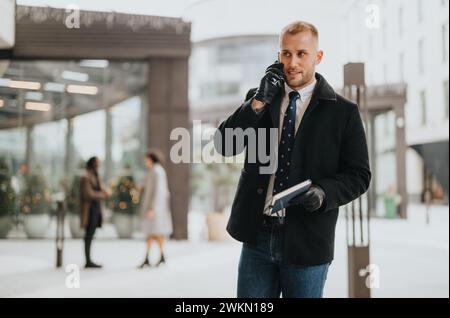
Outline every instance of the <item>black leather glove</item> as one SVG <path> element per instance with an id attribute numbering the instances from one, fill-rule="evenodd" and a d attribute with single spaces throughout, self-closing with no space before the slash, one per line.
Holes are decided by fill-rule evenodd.
<path id="1" fill-rule="evenodd" d="M 294 198 L 292 202 L 293 205 L 297 205 L 299 204 L 303 206 L 307 211 L 312 212 L 318 210 L 323 204 L 324 199 L 325 201 L 325 192 L 319 186 L 313 185 L 312 185 L 308 191 L 297 198 Z"/>
<path id="2" fill-rule="evenodd" d="M 282 88 L 284 84 L 284 80 L 283 63 L 276 62 L 269 66 L 266 70 L 264 77 L 262 78 L 259 86 L 254 97 L 257 100 L 268 104 L 272 102 L 274 98 L 277 94 Z"/>

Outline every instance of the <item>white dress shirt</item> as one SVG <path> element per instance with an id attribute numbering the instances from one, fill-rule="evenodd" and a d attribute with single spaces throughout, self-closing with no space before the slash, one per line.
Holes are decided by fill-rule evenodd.
<path id="1" fill-rule="evenodd" d="M 316 84 L 316 80 L 314 77 L 314 82 L 308 85 L 297 91 L 301 97 L 296 100 L 296 104 L 297 108 L 296 111 L 295 130 L 296 134 L 303 116 L 311 100 L 312 95 Z M 279 133 L 278 135 L 280 140 L 281 137 L 281 130 L 283 126 L 283 118 L 289 104 L 289 92 L 295 91 L 285 83 L 285 94 L 282 100 L 280 107 Z M 270 215 L 271 209 L 270 207 L 273 195 L 273 189 L 274 185 L 275 173 L 270 176 L 270 178 L 266 197 L 264 210 L 264 214 Z"/>

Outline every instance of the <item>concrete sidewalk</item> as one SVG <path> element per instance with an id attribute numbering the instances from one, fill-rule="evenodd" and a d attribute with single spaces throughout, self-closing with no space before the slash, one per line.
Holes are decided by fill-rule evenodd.
<path id="1" fill-rule="evenodd" d="M 214 297 L 234 297 L 236 292 L 237 265 L 240 251 L 240 244 L 233 241 L 216 243 L 201 241 L 169 241 L 166 248 L 168 264 L 162 267 L 143 270 L 135 269 L 142 260 L 144 244 L 138 240 L 97 239 L 93 247 L 93 258 L 105 266 L 103 270 L 80 270 L 80 289 L 70 289 L 65 286 L 67 274 L 64 269 L 54 270 L 55 254 L 55 245 L 53 240 L 0 240 L 0 297 Z M 448 207 L 432 207 L 431 224 L 425 225 L 423 206 L 417 206 L 408 221 L 376 219 L 371 222 L 371 263 L 378 265 L 380 269 L 380 288 L 373 290 L 372 297 L 449 297 L 449 234 Z M 337 226 L 335 259 L 330 268 L 324 297 L 347 297 L 347 253 L 345 237 L 345 219 L 340 218 Z M 65 240 L 64 264 L 83 264 L 83 246 L 81 240 Z M 155 248 L 152 258 L 155 263 L 158 252 Z"/>

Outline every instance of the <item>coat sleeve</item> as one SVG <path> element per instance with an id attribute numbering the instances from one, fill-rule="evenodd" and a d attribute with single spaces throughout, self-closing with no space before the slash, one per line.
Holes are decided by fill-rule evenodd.
<path id="1" fill-rule="evenodd" d="M 151 190 L 149 194 L 149 209 L 154 209 L 155 201 L 156 194 L 158 185 L 158 174 L 154 172 L 153 173 L 150 182 Z"/>
<path id="2" fill-rule="evenodd" d="M 214 145 L 216 150 L 223 156 L 229 157 L 234 156 L 242 152 L 245 149 L 237 149 L 235 141 L 226 139 L 226 129 L 233 129 L 240 128 L 243 130 L 248 129 L 246 128 L 256 127 L 258 122 L 262 117 L 266 110 L 264 109 L 258 113 L 253 110 L 251 106 L 256 89 L 251 89 L 247 94 L 244 102 L 233 114 L 220 124 L 214 135 Z M 224 146 L 228 141 L 234 145 L 228 149 Z"/>
<path id="3" fill-rule="evenodd" d="M 158 177 L 154 170 L 151 170 L 147 176 L 145 180 L 146 180 L 145 185 L 143 191 L 144 198 L 143 203 L 143 211 L 144 213 L 148 211 L 149 209 L 153 209 L 154 207 L 155 199 L 158 183 Z"/>
<path id="4" fill-rule="evenodd" d="M 94 200 L 99 200 L 104 199 L 104 194 L 100 191 L 98 191 L 94 190 L 90 182 L 89 182 L 88 178 L 84 177 L 82 177 L 80 181 L 80 190 L 83 200 L 91 201 Z"/>
<path id="5" fill-rule="evenodd" d="M 335 209 L 354 200 L 367 191 L 371 178 L 371 173 L 369 163 L 367 144 L 363 125 L 357 105 L 353 105 L 344 132 L 339 161 L 339 170 L 336 175 L 315 181 L 324 191 L 326 196 L 323 211 Z"/>
<path id="6" fill-rule="evenodd" d="M 108 187 L 106 183 L 101 179 L 99 178 L 100 185 L 101 191 L 107 191 Z"/>

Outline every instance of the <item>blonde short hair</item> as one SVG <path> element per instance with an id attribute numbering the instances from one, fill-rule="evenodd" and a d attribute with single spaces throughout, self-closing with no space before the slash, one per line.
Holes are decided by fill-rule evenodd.
<path id="1" fill-rule="evenodd" d="M 318 31 L 316 27 L 312 24 L 304 21 L 295 21 L 283 28 L 280 34 L 280 45 L 283 38 L 286 34 L 293 35 L 294 35 L 301 32 L 309 31 L 314 37 L 318 42 L 319 36 Z"/>

